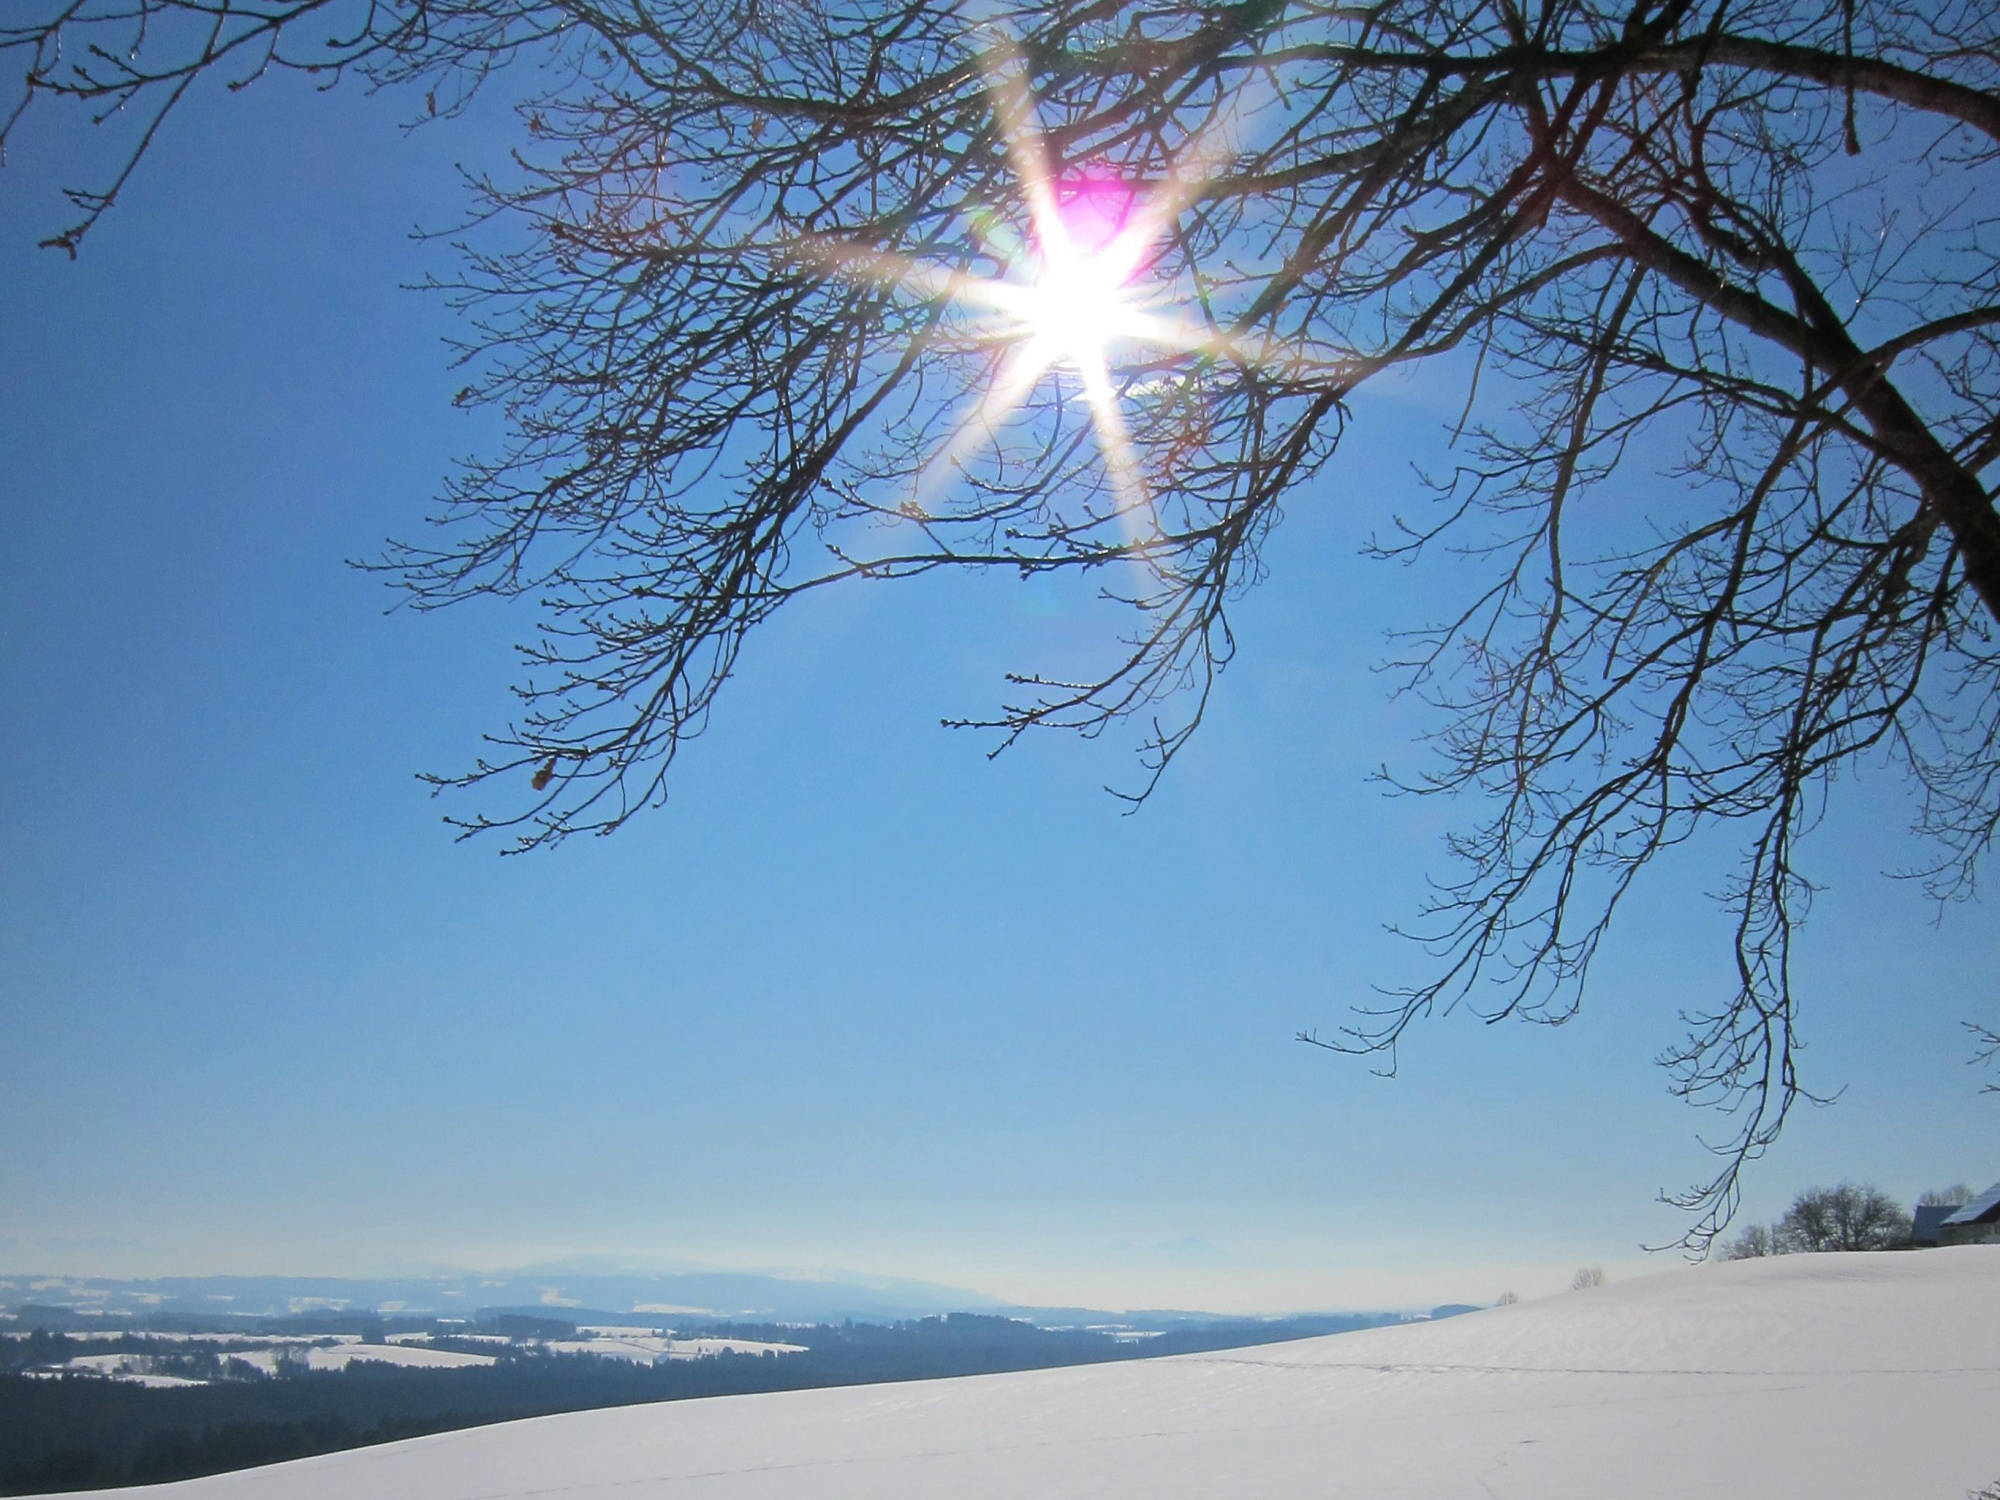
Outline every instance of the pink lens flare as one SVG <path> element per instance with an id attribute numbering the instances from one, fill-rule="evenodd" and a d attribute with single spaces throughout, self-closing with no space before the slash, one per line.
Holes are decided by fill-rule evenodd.
<path id="1" fill-rule="evenodd" d="M 1061 175 L 1052 185 L 1055 215 L 1067 252 L 1064 257 L 1090 265 L 1108 256 L 1116 260 L 1114 284 L 1127 284 L 1155 265 L 1161 253 L 1159 226 L 1146 223 L 1143 186 L 1104 169 L 1085 169 Z M 1047 261 L 1046 249 L 1037 244 L 1037 259 Z"/>

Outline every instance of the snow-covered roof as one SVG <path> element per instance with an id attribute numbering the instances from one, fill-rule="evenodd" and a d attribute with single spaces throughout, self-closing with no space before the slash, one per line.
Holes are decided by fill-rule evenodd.
<path id="1" fill-rule="evenodd" d="M 1977 1224 L 2000 1214 L 2000 1182 L 1996 1182 L 1983 1193 L 1959 1209 L 1943 1221 L 1945 1225 L 1953 1226 Z"/>

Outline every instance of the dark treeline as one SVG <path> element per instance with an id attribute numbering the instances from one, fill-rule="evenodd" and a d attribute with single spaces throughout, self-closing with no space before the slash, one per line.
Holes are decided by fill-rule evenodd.
<path id="1" fill-rule="evenodd" d="M 1089 1330 L 1045 1330 L 1005 1318 L 958 1314 L 888 1325 L 851 1324 L 805 1328 L 736 1324 L 701 1328 L 702 1335 L 805 1344 L 807 1352 L 786 1355 L 726 1354 L 649 1366 L 586 1355 L 550 1355 L 523 1347 L 488 1368 L 425 1369 L 356 1362 L 345 1369 L 187 1387 L 155 1388 L 81 1375 L 37 1378 L 0 1374 L 0 1495 L 19 1495 L 162 1482 L 515 1418 L 654 1401 L 1032 1369 L 1241 1346 L 1374 1325 L 1380 1317 L 1322 1318 L 1184 1328 L 1132 1343 Z M 71 1340 L 42 1334 L 36 1353 L 60 1358 Z"/>

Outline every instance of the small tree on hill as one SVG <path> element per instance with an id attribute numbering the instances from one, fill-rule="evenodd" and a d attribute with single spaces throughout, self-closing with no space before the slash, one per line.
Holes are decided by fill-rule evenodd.
<path id="1" fill-rule="evenodd" d="M 1753 1224 L 1744 1228 L 1741 1232 L 1728 1246 L 1725 1252 L 1726 1258 L 1734 1260 L 1767 1257 L 1775 1253 L 1773 1232 L 1769 1227 L 1761 1224 Z"/>

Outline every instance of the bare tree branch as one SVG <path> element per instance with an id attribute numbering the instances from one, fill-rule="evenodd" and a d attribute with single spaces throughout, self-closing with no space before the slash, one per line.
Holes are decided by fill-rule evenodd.
<path id="1" fill-rule="evenodd" d="M 1445 615 L 1394 637 L 1403 690 L 1431 707 L 1433 757 L 1388 785 L 1467 809 L 1428 908 L 1405 925 L 1433 966 L 1315 1042 L 1393 1067 L 1416 1022 L 1465 1003 L 1486 1019 L 1561 1024 L 1581 1005 L 1592 963 L 1651 861 L 1708 829 L 1734 835 L 1716 894 L 1733 921 L 1734 986 L 1690 1001 L 1662 1058 L 1674 1093 L 1724 1116 L 1713 1172 L 1680 1194 L 1697 1252 L 1729 1221 L 1741 1176 L 1809 1091 L 1796 1066 L 1806 1012 L 1791 957 L 1814 888 L 1803 851 L 1849 766 L 1891 760 L 1915 794 L 1913 871 L 1940 900 L 1969 895 L 2000 821 L 2000 518 L 2000 12 L 1975 0 L 1555 0 L 1530 12 L 1503 0 L 1258 0 L 1222 7 L 757 0 L 737 8 L 648 0 L 55 0 L 0 36 L 20 86 L 1 141 L 30 105 L 131 112 L 140 123 L 121 171 L 52 242 L 74 252 L 189 86 L 211 77 L 239 87 L 273 66 L 424 89 L 424 114 L 450 112 L 499 65 L 532 60 L 516 170 L 479 186 L 482 221 L 447 292 L 468 314 L 463 402 L 500 408 L 512 438 L 453 477 L 432 531 L 377 563 L 423 609 L 496 593 L 536 601 L 516 720 L 472 768 L 433 783 L 493 799 L 458 823 L 527 849 L 616 828 L 663 797 L 675 756 L 704 729 L 753 629 L 802 592 L 955 569 L 1089 578 L 1118 627 L 1100 652 L 1015 673 L 997 710 L 954 719 L 1010 745 L 1029 730 L 1138 728 L 1139 804 L 1192 735 L 1235 649 L 1229 610 L 1262 575 L 1281 509 L 1333 494 L 1356 396 L 1417 363 L 1465 385 L 1439 463 L 1377 552 L 1470 579 Z M 1149 236 L 1120 335 L 1081 353 L 1029 316 L 1054 200 L 1089 181 L 1127 184 Z"/>

